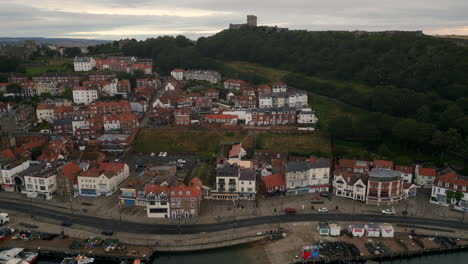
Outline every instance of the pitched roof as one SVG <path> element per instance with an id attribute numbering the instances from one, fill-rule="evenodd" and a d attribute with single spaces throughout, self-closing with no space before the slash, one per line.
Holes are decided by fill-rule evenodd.
<path id="1" fill-rule="evenodd" d="M 418 174 L 421 175 L 427 176 L 436 177 L 436 170 L 432 168 L 427 168 L 419 167 L 418 170 Z"/>
<path id="2" fill-rule="evenodd" d="M 410 166 L 396 165 L 395 167 L 395 171 L 399 171 L 404 173 L 407 174 L 412 174 L 413 172 L 413 168 Z"/>
<path id="3" fill-rule="evenodd" d="M 374 160 L 374 162 L 373 166 L 376 168 L 388 168 L 393 169 L 393 161 L 381 160 Z"/>
<path id="4" fill-rule="evenodd" d="M 176 69 L 172 70 L 172 72 L 185 72 L 185 70 L 183 69 Z"/>
<path id="5" fill-rule="evenodd" d="M 75 163 L 74 162 L 70 162 L 65 165 L 61 167 L 62 174 L 59 174 L 59 177 L 63 176 L 67 178 L 71 181 L 73 181 L 75 180 L 77 175 L 81 172 L 81 168 Z"/>
<path id="6" fill-rule="evenodd" d="M 205 118 L 212 119 L 237 119 L 238 117 L 237 115 L 221 114 L 209 114 L 205 115 Z"/>
<path id="7" fill-rule="evenodd" d="M 145 187 L 145 194 L 153 193 L 154 194 L 158 194 L 162 192 L 165 192 L 167 194 L 169 193 L 169 189 L 168 186 L 162 186 L 155 184 L 147 184 Z"/>
<path id="8" fill-rule="evenodd" d="M 240 172 L 239 176 L 239 180 L 250 181 L 255 181 L 256 175 L 256 171 L 252 169 L 241 169 Z"/>
<path id="9" fill-rule="evenodd" d="M 233 157 L 237 157 L 241 154 L 241 150 L 242 150 L 241 144 L 236 144 L 235 146 L 234 144 L 229 152 L 229 158 Z"/>
<path id="10" fill-rule="evenodd" d="M 283 174 L 273 174 L 271 175 L 265 176 L 261 178 L 261 180 L 266 188 L 278 186 L 283 186 L 287 183 L 285 183 L 285 179 Z"/>
<path id="11" fill-rule="evenodd" d="M 16 156 L 13 151 L 9 149 L 5 149 L 0 152 L 0 158 L 9 159 L 16 159 Z"/>
<path id="12" fill-rule="evenodd" d="M 285 165 L 286 172 L 301 171 L 308 170 L 309 168 L 309 164 L 306 162 L 299 162 L 292 161 L 288 162 Z"/>

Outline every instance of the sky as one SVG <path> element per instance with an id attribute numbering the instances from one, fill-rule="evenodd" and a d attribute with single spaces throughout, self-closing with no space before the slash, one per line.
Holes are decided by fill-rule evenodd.
<path id="1" fill-rule="evenodd" d="M 422 30 L 427 34 L 447 34 L 468 35 L 468 0 L 304 0 L 238 0 L 234 1 L 218 0 L 0 0 L 0 37 L 48 37 L 85 38 L 115 40 L 126 38 L 135 38 L 140 40 L 161 35 L 184 35 L 193 39 L 214 34 L 228 27 L 229 23 L 245 23 L 247 13 L 258 16 L 258 24 L 318 31 L 329 30 L 361 30 L 372 31 L 395 30 Z"/>

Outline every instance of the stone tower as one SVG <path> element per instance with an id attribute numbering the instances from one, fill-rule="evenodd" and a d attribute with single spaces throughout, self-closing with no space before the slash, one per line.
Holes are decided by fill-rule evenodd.
<path id="1" fill-rule="evenodd" d="M 257 16 L 253 15 L 247 15 L 247 24 L 248 26 L 257 27 Z"/>

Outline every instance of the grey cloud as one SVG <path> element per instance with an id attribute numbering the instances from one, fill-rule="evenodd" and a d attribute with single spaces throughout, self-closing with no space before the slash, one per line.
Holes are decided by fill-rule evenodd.
<path id="1" fill-rule="evenodd" d="M 159 31 L 178 31 L 187 32 L 190 37 L 195 38 L 204 35 L 194 31 L 207 31 L 226 28 L 229 23 L 244 23 L 246 14 L 257 14 L 260 24 L 269 24 L 289 27 L 293 29 L 327 30 L 416 30 L 433 31 L 439 29 L 468 27 L 468 1 L 462 0 L 415 0 L 411 1 L 405 0 L 382 1 L 368 0 L 330 0 L 326 1 L 298 0 L 281 1 L 275 0 L 242 0 L 232 1 L 210 0 L 105 0 L 96 1 L 85 0 L 75 3 L 78 8 L 82 5 L 96 5 L 103 13 L 114 8 L 146 8 L 176 10 L 181 9 L 192 9 L 223 12 L 222 14 L 196 17 L 172 16 L 124 15 L 103 15 L 89 14 L 82 12 L 68 12 L 54 11 L 46 5 L 54 0 L 45 1 L 40 8 L 35 8 L 28 5 L 35 0 L 23 0 L 21 5 L 11 1 L 0 0 L 0 33 L 5 36 L 35 36 L 52 37 L 71 35 L 78 32 L 116 31 L 130 28 Z M 145 34 L 134 34 L 130 37 L 141 39 L 153 36 Z M 109 35 L 98 35 L 101 38 L 117 39 L 121 36 Z M 90 33 L 87 37 L 93 37 L 98 36 Z"/>

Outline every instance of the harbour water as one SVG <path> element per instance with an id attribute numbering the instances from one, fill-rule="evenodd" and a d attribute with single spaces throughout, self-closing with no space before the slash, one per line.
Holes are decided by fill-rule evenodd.
<path id="1" fill-rule="evenodd" d="M 251 246 L 242 246 L 238 247 L 235 247 L 203 251 L 180 253 L 159 253 L 151 264 L 178 264 L 182 263 L 199 264 L 217 264 L 221 263 L 226 264 L 234 264 L 241 263 L 246 264 L 250 263 L 261 264 L 267 264 L 268 262 L 264 253 L 259 247 Z M 462 252 L 454 252 L 450 253 L 408 258 L 381 262 L 383 264 L 464 264 L 468 263 L 468 251 Z M 57 260 L 40 260 L 38 264 L 58 264 Z"/>

